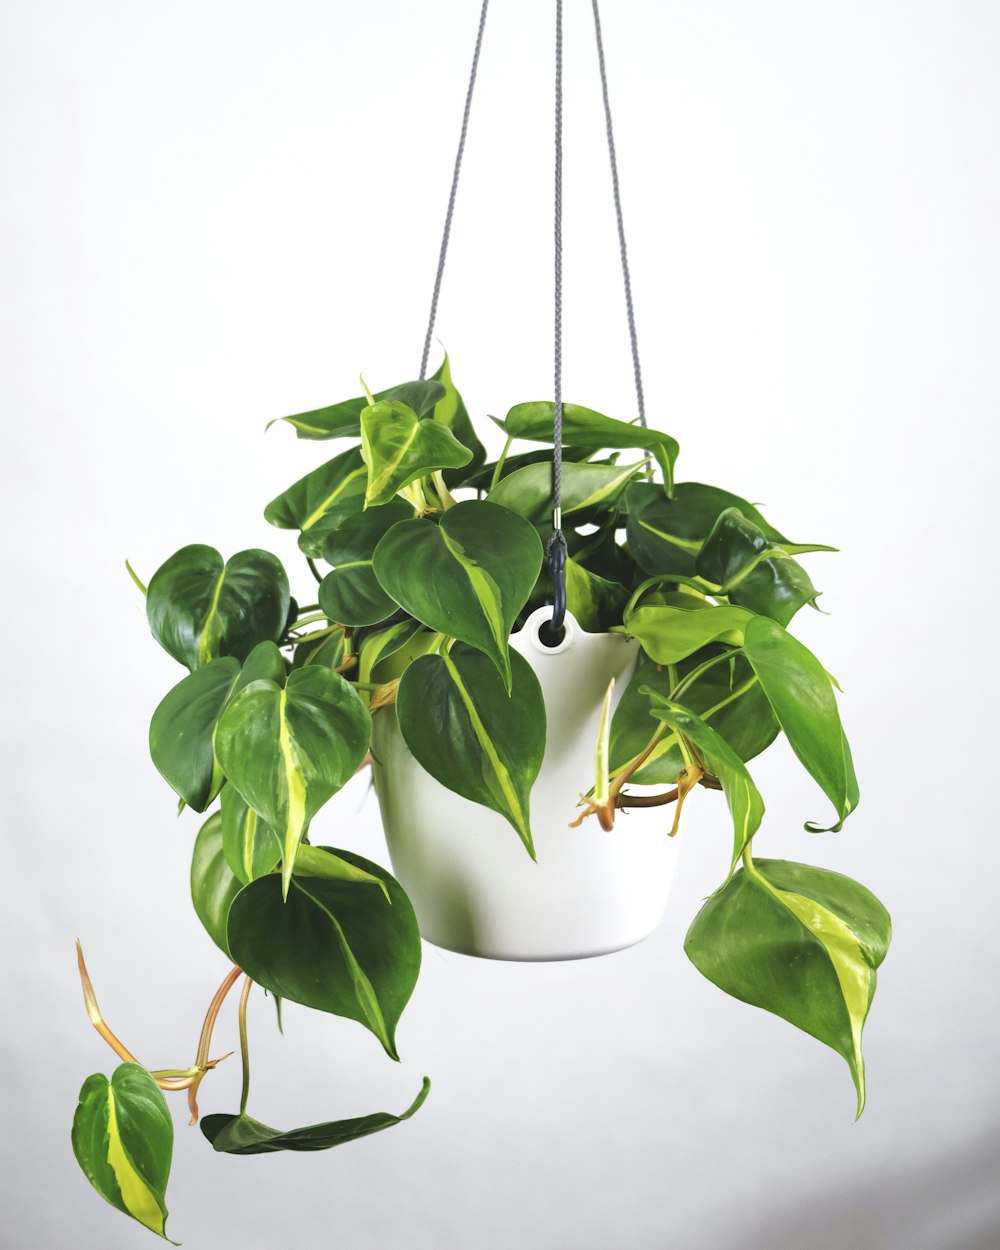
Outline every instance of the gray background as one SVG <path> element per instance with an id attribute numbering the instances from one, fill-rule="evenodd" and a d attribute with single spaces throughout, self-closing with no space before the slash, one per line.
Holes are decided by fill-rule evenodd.
<path id="1" fill-rule="evenodd" d="M 968 0 L 819 4 L 606 2 L 605 26 L 651 420 L 681 439 L 680 477 L 716 482 L 764 503 L 793 539 L 834 542 L 844 553 L 809 561 L 830 617 L 803 613 L 798 630 L 839 678 L 865 797 L 844 832 L 812 838 L 800 826 L 826 810 L 816 789 L 778 746 L 756 768 L 769 808 L 758 849 L 855 874 L 889 904 L 896 928 L 866 1036 L 870 1107 L 855 1126 L 849 1073 L 834 1052 L 703 982 L 681 952 L 685 927 L 724 869 L 725 806 L 700 795 L 664 926 L 640 948 L 573 966 L 486 964 L 426 948 L 422 978 L 398 1034 L 403 1063 L 393 1066 L 359 1027 L 290 1006 L 281 1040 L 266 1001 L 253 1002 L 254 1113 L 281 1126 L 406 1106 L 426 1071 L 436 1082 L 427 1107 L 408 1125 L 328 1155 L 216 1158 L 178 1106 L 170 1230 L 189 1247 L 492 1247 L 981 1250 L 1000 1245 L 994 812 L 996 340 L 1000 9 Z M 266 547 L 293 561 L 294 541 L 264 524 L 262 505 L 326 454 L 264 421 L 353 394 L 360 369 L 374 389 L 415 373 L 478 5 L 473 0 L 152 4 L 21 0 L 2 15 L 5 695 L 0 754 L 4 774 L 2 1235 L 5 1247 L 128 1247 L 148 1236 L 90 1194 L 68 1148 L 69 1124 L 82 1078 L 114 1063 L 82 1012 L 71 940 L 81 936 L 108 1020 L 150 1067 L 190 1063 L 204 1006 L 226 967 L 188 907 L 186 879 L 196 816 L 181 817 L 145 754 L 147 717 L 179 671 L 149 638 L 124 556 L 145 576 L 182 543 Z M 494 0 L 439 325 L 474 415 L 550 394 L 551 6 Z M 627 417 L 633 401 L 588 4 L 567 3 L 566 397 Z M 384 859 L 376 808 L 363 783 L 350 785 L 318 821 L 324 839 Z M 240 1071 L 234 1059 L 204 1084 L 203 1110 L 236 1109 Z M 219 1027 L 216 1050 L 236 1044 L 232 1008 Z"/>

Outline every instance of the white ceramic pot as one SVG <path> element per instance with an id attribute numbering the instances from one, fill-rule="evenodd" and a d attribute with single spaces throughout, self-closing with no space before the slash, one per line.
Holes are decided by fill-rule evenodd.
<path id="1" fill-rule="evenodd" d="M 547 712 L 548 738 L 544 761 L 531 795 L 531 825 L 538 862 L 532 862 L 518 836 L 503 817 L 446 789 L 420 767 L 405 745 L 392 707 L 375 714 L 373 738 L 374 778 L 393 869 L 413 903 L 423 937 L 437 946 L 469 955 L 506 960 L 561 960 L 600 955 L 635 944 L 650 934 L 661 921 L 683 835 L 668 837 L 673 808 L 635 808 L 618 814 L 613 832 L 604 832 L 594 816 L 572 829 L 576 799 L 592 785 L 594 750 L 602 701 L 612 676 L 620 695 L 638 662 L 639 644 L 619 634 L 589 634 L 567 613 L 565 637 L 556 648 L 539 641 L 538 629 L 551 618 L 551 608 L 540 608 L 511 639 L 511 646 L 530 662 L 540 682 Z"/>

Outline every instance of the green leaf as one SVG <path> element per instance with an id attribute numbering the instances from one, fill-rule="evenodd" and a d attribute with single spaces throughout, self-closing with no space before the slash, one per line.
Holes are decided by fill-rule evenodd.
<path id="1" fill-rule="evenodd" d="M 773 1013 L 827 1044 L 847 1060 L 855 1084 L 859 1117 L 865 1102 L 865 1072 L 861 1046 L 863 1026 L 876 988 L 876 970 L 886 954 L 891 934 L 891 919 L 882 904 L 862 885 L 838 873 L 780 860 L 757 860 L 750 870 L 743 869 L 705 903 L 688 932 L 684 949 L 700 972 L 728 994 Z"/>
<path id="2" fill-rule="evenodd" d="M 281 844 L 273 830 L 245 801 L 233 786 L 227 784 L 221 791 L 220 808 L 223 852 L 227 865 L 240 884 L 245 884 L 274 870 L 281 857 Z M 222 916 L 221 933 L 225 933 L 225 916 Z"/>
<path id="3" fill-rule="evenodd" d="M 149 749 L 154 765 L 184 802 L 195 811 L 203 812 L 217 796 L 224 780 L 222 770 L 216 759 L 213 744 L 215 726 L 225 706 L 249 682 L 264 676 L 283 683 L 286 665 L 276 644 L 264 641 L 252 651 L 243 668 L 233 656 L 215 660 L 187 675 L 166 695 L 153 714 L 149 732 Z"/>
<path id="4" fill-rule="evenodd" d="M 193 545 L 180 549 L 157 570 L 150 581 L 146 601 L 147 616 L 154 638 L 175 658 L 192 670 L 226 654 L 243 661 L 259 642 L 280 640 L 286 623 L 290 600 L 287 577 L 281 564 L 272 554 L 256 549 L 240 552 L 224 563 L 218 551 L 205 545 Z"/>
<path id="5" fill-rule="evenodd" d="M 420 936 L 411 905 L 401 886 L 379 866 L 345 850 L 330 852 L 385 882 L 391 903 L 368 885 L 334 879 L 293 877 L 285 903 L 277 875 L 258 879 L 240 891 L 230 911 L 228 937 L 234 960 L 258 983 L 283 998 L 360 1022 L 377 1036 L 390 1056 L 397 1059 L 394 1040 L 395 1027 L 417 980 L 421 955 Z"/>
<path id="6" fill-rule="evenodd" d="M 387 503 L 404 487 L 418 478 L 440 469 L 457 468 L 470 463 L 473 452 L 461 444 L 446 425 L 432 420 L 421 420 L 413 409 L 401 402 L 380 401 L 365 407 L 361 417 L 362 454 L 368 467 L 368 480 L 364 507 Z"/>
<path id="7" fill-rule="evenodd" d="M 445 787 L 504 816 L 516 830 L 533 859 L 535 855 L 530 827 L 530 790 L 540 769 L 546 745 L 546 714 L 541 689 L 530 664 L 516 652 L 510 652 L 512 681 L 509 695 L 492 661 L 482 654 L 459 643 L 448 652 L 418 658 L 404 673 L 397 692 L 396 711 L 404 740 L 419 764 Z"/>
<path id="8" fill-rule="evenodd" d="M 165 1195 L 172 1160 L 173 1125 L 163 1094 L 150 1074 L 137 1063 L 124 1063 L 115 1070 L 110 1081 L 101 1073 L 92 1074 L 83 1084 L 72 1126 L 72 1146 L 78 1163 L 93 1187 L 113 1206 L 165 1239 L 166 1214 Z"/>
<path id="9" fill-rule="evenodd" d="M 812 653 L 778 624 L 764 617 L 754 617 L 745 629 L 744 652 L 794 752 L 834 805 L 840 819 L 829 829 L 836 832 L 859 803 L 859 790 L 849 746 L 842 725 L 831 681 L 824 668 Z M 824 831 L 822 827 L 809 823 L 805 827 L 813 832 Z"/>
<path id="10" fill-rule="evenodd" d="M 351 642 L 344 628 L 340 628 L 322 638 L 301 643 L 296 646 L 292 663 L 292 670 L 313 665 L 336 671 L 351 650 Z"/>
<path id="11" fill-rule="evenodd" d="M 731 875 L 741 855 L 759 828 L 764 812 L 763 800 L 743 762 L 722 736 L 688 708 L 664 698 L 654 689 L 648 686 L 641 689 L 651 698 L 651 715 L 682 734 L 685 741 L 693 746 L 707 770 L 721 782 L 733 820 L 734 828 L 734 842 L 730 870 Z"/>
<path id="12" fill-rule="evenodd" d="M 566 558 L 566 585 L 567 607 L 582 628 L 589 632 L 602 632 L 611 628 L 614 622 L 621 619 L 622 609 L 628 598 L 628 590 L 619 583 L 608 580 L 591 571 L 571 557 Z M 551 593 L 550 588 L 546 585 L 546 592 Z M 546 573 L 541 576 L 546 581 Z"/>
<path id="13" fill-rule="evenodd" d="M 300 439 L 327 440 L 345 437 L 359 438 L 360 434 L 360 415 L 369 402 L 367 396 L 359 396 L 330 406 L 273 420 L 268 426 L 281 422 L 291 424 Z M 446 388 L 438 381 L 417 381 L 401 384 L 376 394 L 375 400 L 396 400 L 406 403 L 422 417 L 446 396 Z"/>
<path id="14" fill-rule="evenodd" d="M 283 1132 L 269 1127 L 245 1115 L 208 1115 L 201 1120 L 201 1129 L 216 1151 L 242 1155 L 258 1154 L 284 1150 L 297 1151 L 314 1151 L 332 1148 L 396 1125 L 413 1116 L 427 1098 L 431 1082 L 425 1077 L 420 1091 L 412 1105 L 401 1114 L 377 1113 L 353 1119 L 323 1123 Z"/>
<path id="15" fill-rule="evenodd" d="M 718 732 L 744 762 L 761 753 L 776 737 L 780 729 L 769 704 L 748 662 L 735 652 L 729 663 L 722 662 L 705 671 L 683 694 L 684 704 Z M 666 699 L 679 680 L 720 648 L 697 653 L 677 666 L 660 667 L 643 656 L 619 702 L 612 721 L 610 751 L 612 771 L 617 771 L 639 755 L 652 736 L 649 718 L 650 698 L 641 690 L 648 685 Z M 684 763 L 675 732 L 660 739 L 644 766 L 631 778 L 637 784 L 674 784 Z"/>
<path id="16" fill-rule="evenodd" d="M 428 517 L 398 523 L 383 537 L 374 554 L 374 568 L 380 584 L 400 606 L 431 629 L 474 646 L 493 658 L 509 690 L 511 681 L 508 639 L 514 622 L 532 590 L 541 567 L 542 545 L 535 528 L 525 519 L 496 504 L 467 500 L 448 509 L 437 522 Z"/>
<path id="17" fill-rule="evenodd" d="M 299 547 L 306 554 L 314 558 L 321 556 L 326 535 L 347 517 L 353 515 L 360 509 L 367 483 L 367 469 L 359 447 L 353 447 L 304 476 L 268 504 L 264 513 L 265 519 L 277 528 L 300 530 Z"/>
<path id="18" fill-rule="evenodd" d="M 628 545 L 639 565 L 651 576 L 673 572 L 688 576 L 695 574 L 695 559 L 722 513 L 730 508 L 736 508 L 774 543 L 783 545 L 786 541 L 750 503 L 727 491 L 700 483 L 684 482 L 676 485 L 672 499 L 665 498 L 662 490 L 654 484 L 636 482 L 628 487 L 625 499 Z"/>
<path id="19" fill-rule="evenodd" d="M 652 453 L 663 473 L 665 491 L 669 496 L 673 490 L 673 466 L 679 450 L 676 440 L 660 431 L 619 421 L 575 404 L 563 404 L 563 443 L 570 447 L 597 450 L 609 448 L 640 448 Z M 503 425 L 510 436 L 536 441 L 553 442 L 554 406 L 553 402 L 532 402 L 517 405 L 510 410 Z"/>
<path id="20" fill-rule="evenodd" d="M 192 858 L 190 878 L 192 900 L 196 914 L 214 943 L 230 958 L 226 926 L 230 906 L 241 888 L 242 882 L 229 865 L 224 849 L 224 838 L 221 812 L 215 812 L 202 826 L 195 840 Z"/>
<path id="21" fill-rule="evenodd" d="M 444 477 L 446 484 L 453 487 L 462 483 L 485 463 L 486 451 L 476 433 L 463 400 L 452 380 L 449 359 L 445 353 L 444 360 L 432 378 L 445 387 L 445 394 L 434 406 L 432 416 L 434 420 L 448 427 L 460 443 L 472 452 L 472 459 L 460 470 L 445 470 Z"/>
<path id="22" fill-rule="evenodd" d="M 729 508 L 721 514 L 696 561 L 696 574 L 719 585 L 732 602 L 786 625 L 805 603 L 814 603 L 818 593 L 801 565 L 782 547 L 771 541 L 762 530 L 735 508 Z"/>
<path id="23" fill-rule="evenodd" d="M 304 844 L 299 847 L 294 868 L 294 876 L 302 878 L 320 878 L 348 882 L 374 884 L 379 887 L 387 901 L 392 903 L 387 887 L 381 878 L 363 870 L 355 863 L 345 859 L 325 848 Z"/>
<path id="24" fill-rule="evenodd" d="M 369 683 L 373 681 L 373 672 L 381 662 L 396 654 L 425 629 L 420 622 L 408 616 L 401 620 L 388 623 L 382 627 L 366 631 L 358 631 L 358 683 Z M 428 641 L 433 639 L 434 634 L 424 633 Z"/>
<path id="25" fill-rule="evenodd" d="M 352 776 L 367 753 L 372 720 L 354 689 L 341 676 L 313 665 L 292 671 L 283 690 L 276 683 L 266 680 L 253 682 L 233 700 L 220 719 L 216 732 L 216 751 L 228 779 L 246 801 L 275 830 L 283 846 L 282 870 L 283 890 L 287 892 L 298 845 L 314 815 Z"/>
<path id="26" fill-rule="evenodd" d="M 738 646 L 742 644 L 744 628 L 753 615 L 744 609 L 728 605 L 712 606 L 691 596 L 684 596 L 690 603 L 690 608 L 664 604 L 645 604 L 627 614 L 624 625 L 614 627 L 612 632 L 620 632 L 638 639 L 647 655 L 659 664 L 677 664 L 710 643 L 723 642 Z"/>
<path id="27" fill-rule="evenodd" d="M 564 519 L 583 514 L 582 521 L 591 513 L 614 509 L 628 485 L 645 466 L 645 461 L 633 464 L 615 465 L 566 462 L 562 470 L 562 514 Z M 488 499 L 523 516 L 537 526 L 551 525 L 553 501 L 552 466 L 550 461 L 525 466 L 502 478 L 488 494 Z"/>
<path id="28" fill-rule="evenodd" d="M 374 550 L 385 533 L 397 522 L 412 518 L 414 509 L 403 499 L 394 499 L 388 503 L 355 515 L 345 520 L 327 537 L 323 551 L 324 559 L 334 567 L 319 585 L 319 603 L 322 610 L 330 619 L 351 626 L 372 625 L 383 621 L 397 611 L 397 605 L 382 588 L 375 575 L 372 562 Z"/>
<path id="29" fill-rule="evenodd" d="M 498 481 L 524 467 L 539 464 L 549 466 L 551 472 L 552 458 L 552 450 L 541 449 L 536 451 L 504 456 L 498 477 Z M 490 461 L 474 472 L 469 467 L 461 472 L 461 485 L 485 491 L 491 487 L 497 467 L 497 461 Z M 564 447 L 563 460 L 564 464 L 582 462 L 591 458 L 595 453 L 589 449 L 569 448 Z M 503 423 L 498 421 L 499 425 L 503 428 Z"/>

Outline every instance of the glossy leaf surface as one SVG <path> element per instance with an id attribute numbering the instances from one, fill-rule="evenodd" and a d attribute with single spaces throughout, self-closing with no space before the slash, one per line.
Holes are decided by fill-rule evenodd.
<path id="1" fill-rule="evenodd" d="M 596 633 L 605 631 L 621 618 L 622 610 L 629 593 L 621 584 L 606 579 L 593 572 L 571 557 L 566 558 L 566 590 L 568 611 L 574 616 L 583 630 Z M 551 590 L 546 569 L 541 575 L 547 600 Z"/>
<path id="2" fill-rule="evenodd" d="M 388 622 L 377 628 L 359 632 L 358 643 L 358 681 L 366 683 L 373 681 L 374 671 L 381 662 L 396 654 L 416 637 L 424 628 L 419 621 L 407 616 L 401 620 Z M 434 636 L 427 634 L 428 640 Z"/>
<path id="3" fill-rule="evenodd" d="M 562 513 L 564 518 L 614 508 L 626 488 L 644 468 L 644 463 L 621 465 L 578 463 L 569 462 L 562 466 Z M 549 461 L 525 466 L 502 478 L 489 493 L 488 499 L 523 516 L 537 526 L 551 525 L 553 501 L 552 466 Z"/>
<path id="4" fill-rule="evenodd" d="M 352 687 L 337 674 L 315 665 L 292 671 L 284 688 L 268 680 L 253 682 L 233 700 L 223 715 L 216 730 L 216 750 L 228 779 L 248 803 L 275 830 L 282 844 L 283 886 L 287 891 L 297 848 L 314 813 L 354 774 L 368 750 L 371 725 L 369 713 Z"/>
<path id="5" fill-rule="evenodd" d="M 372 625 L 383 621 L 397 611 L 397 604 L 382 588 L 374 572 L 373 559 L 374 550 L 385 533 L 396 523 L 413 517 L 413 508 L 402 499 L 393 499 L 389 503 L 368 509 L 345 520 L 327 537 L 323 550 L 324 559 L 334 567 L 321 583 L 318 591 L 320 607 L 331 620 L 351 626 Z"/>
<path id="6" fill-rule="evenodd" d="M 367 470 L 359 447 L 353 447 L 304 476 L 268 504 L 264 513 L 265 519 L 275 527 L 300 530 L 299 547 L 312 558 L 321 556 L 326 535 L 347 517 L 355 514 L 360 508 L 367 484 Z"/>
<path id="7" fill-rule="evenodd" d="M 363 410 L 361 417 L 362 454 L 368 467 L 368 479 L 365 497 L 365 507 L 389 503 L 403 487 L 435 470 L 458 468 L 471 462 L 473 452 L 458 441 L 448 426 L 433 420 L 421 420 L 413 409 L 400 402 L 374 402 Z"/>
<path id="8" fill-rule="evenodd" d="M 542 763 L 546 741 L 546 714 L 541 689 L 530 664 L 516 652 L 511 652 L 512 680 L 510 695 L 490 658 L 458 643 L 449 652 L 418 658 L 403 674 L 397 695 L 396 712 L 405 742 L 420 765 L 444 786 L 503 815 L 512 825 L 534 859 L 534 851 L 530 826 L 530 791 Z"/>
<path id="9" fill-rule="evenodd" d="M 705 903 L 688 932 L 684 948 L 699 971 L 728 994 L 777 1015 L 833 1048 L 848 1062 L 857 1092 L 857 1115 L 865 1104 L 865 1072 L 861 1046 L 863 1026 L 876 988 L 876 971 L 887 951 L 891 934 L 890 917 L 880 902 L 862 885 L 838 873 L 780 860 L 756 860 L 752 872 L 744 868 Z"/>
<path id="10" fill-rule="evenodd" d="M 776 623 L 764 617 L 755 617 L 745 630 L 744 652 L 794 752 L 834 805 L 839 819 L 830 829 L 839 830 L 847 816 L 858 806 L 859 790 L 848 742 L 844 733 L 831 680 L 822 665 L 808 649 Z M 808 823 L 809 830 L 818 831 L 823 827 Z"/>
<path id="11" fill-rule="evenodd" d="M 691 744 L 708 771 L 721 782 L 733 820 L 734 838 L 730 872 L 734 870 L 740 856 L 759 828 L 764 812 L 763 800 L 744 763 L 724 738 L 707 723 L 684 706 L 663 698 L 652 688 L 644 686 L 643 690 L 651 699 L 651 715 L 681 734 L 687 743 Z"/>
<path id="12" fill-rule="evenodd" d="M 204 823 L 196 836 L 192 857 L 190 877 L 191 895 L 195 911 L 206 931 L 218 947 L 231 959 L 227 943 L 227 920 L 230 907 L 243 884 L 230 865 L 225 854 L 222 814 L 216 811 Z"/>
<path id="13" fill-rule="evenodd" d="M 818 594 L 803 567 L 780 546 L 769 540 L 761 529 L 734 508 L 722 512 L 696 561 L 697 575 L 719 585 L 732 602 L 786 625 L 804 604 L 814 602 Z"/>
<path id="14" fill-rule="evenodd" d="M 112 1205 L 164 1239 L 167 1214 L 165 1195 L 172 1159 L 173 1125 L 163 1094 L 149 1073 L 137 1063 L 120 1064 L 109 1081 L 102 1073 L 93 1074 L 83 1083 L 72 1127 L 72 1146 L 78 1163 L 94 1189 Z"/>
<path id="15" fill-rule="evenodd" d="M 690 608 L 663 604 L 642 605 L 628 614 L 624 625 L 614 627 L 614 631 L 637 638 L 648 656 L 660 664 L 677 664 L 705 646 L 715 642 L 724 642 L 737 646 L 742 644 L 744 629 L 752 614 L 744 609 L 728 605 L 712 606 L 691 596 L 685 596 L 690 602 Z"/>
<path id="16" fill-rule="evenodd" d="M 666 493 L 672 493 L 673 468 L 679 449 L 676 439 L 660 431 L 620 421 L 575 404 L 563 404 L 563 443 L 568 446 L 593 450 L 638 448 L 651 452 L 663 472 Z M 510 410 L 503 425 L 509 435 L 530 440 L 551 442 L 553 438 L 554 404 L 546 401 L 518 404 Z"/>
<path id="17" fill-rule="evenodd" d="M 432 378 L 445 388 L 445 394 L 433 407 L 432 416 L 434 420 L 448 427 L 459 442 L 472 453 L 470 461 L 460 469 L 446 470 L 444 476 L 446 484 L 454 486 L 464 481 L 485 463 L 486 451 L 476 433 L 463 400 L 453 382 L 449 358 L 446 353 L 443 362 Z"/>
<path id="18" fill-rule="evenodd" d="M 256 549 L 240 552 L 224 563 L 218 551 L 205 545 L 193 545 L 180 549 L 156 571 L 150 581 L 146 599 L 147 616 L 154 638 L 175 658 L 192 670 L 226 654 L 243 661 L 259 642 L 280 640 L 288 615 L 290 599 L 287 577 L 281 564 L 272 554 Z"/>
<path id="19" fill-rule="evenodd" d="M 360 416 L 369 401 L 366 396 L 359 396 L 329 406 L 277 419 L 278 423 L 292 424 L 299 439 L 326 440 L 344 437 L 360 438 Z M 438 403 L 445 398 L 446 388 L 438 381 L 417 381 L 402 384 L 374 394 L 375 400 L 394 400 L 403 402 L 415 410 L 419 416 L 424 416 Z"/>
<path id="20" fill-rule="evenodd" d="M 234 960 L 255 980 L 280 997 L 360 1022 L 375 1034 L 391 1057 L 397 1058 L 394 1039 L 396 1025 L 418 977 L 421 951 L 419 931 L 409 900 L 397 882 L 379 866 L 349 852 L 323 848 L 385 882 L 391 902 L 371 884 L 294 876 L 284 903 L 278 875 L 261 878 L 244 887 L 234 902 L 229 915 L 228 939 Z"/>
<path id="21" fill-rule="evenodd" d="M 410 1107 L 401 1114 L 377 1113 L 357 1118 L 318 1124 L 287 1131 L 273 1129 L 245 1115 L 208 1115 L 201 1120 L 202 1131 L 216 1151 L 242 1155 L 269 1153 L 277 1151 L 313 1151 L 329 1149 L 399 1124 L 414 1115 L 426 1099 L 430 1089 L 430 1081 L 425 1077 L 420 1092 Z"/>
<path id="22" fill-rule="evenodd" d="M 223 853 L 228 867 L 241 885 L 273 871 L 281 857 L 282 847 L 274 831 L 246 802 L 232 785 L 223 786 L 220 798 L 220 809 Z M 225 933 L 225 919 L 223 915 L 220 933 Z"/>
<path id="23" fill-rule="evenodd" d="M 374 566 L 379 582 L 400 606 L 431 629 L 469 644 L 493 658 L 509 689 L 511 677 L 508 639 L 515 620 L 532 590 L 542 563 L 542 545 L 534 526 L 516 514 L 489 502 L 465 501 L 447 510 L 438 523 L 428 518 L 401 522 L 392 528 L 375 549 Z"/>

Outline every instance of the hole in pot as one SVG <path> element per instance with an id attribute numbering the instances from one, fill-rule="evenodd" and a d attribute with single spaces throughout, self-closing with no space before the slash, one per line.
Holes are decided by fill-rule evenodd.
<path id="1" fill-rule="evenodd" d="M 564 624 L 558 631 L 552 629 L 551 622 L 544 622 L 539 625 L 537 632 L 538 641 L 543 645 L 549 648 L 556 648 L 563 642 L 567 635 L 566 629 Z"/>

